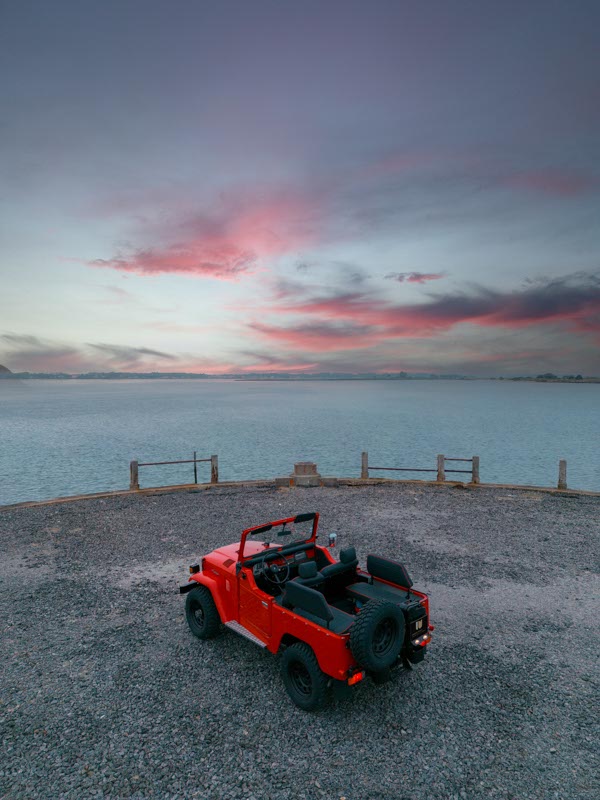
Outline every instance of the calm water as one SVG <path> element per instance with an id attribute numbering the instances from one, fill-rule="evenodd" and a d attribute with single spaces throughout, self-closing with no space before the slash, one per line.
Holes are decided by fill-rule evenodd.
<path id="1" fill-rule="evenodd" d="M 0 384 L 0 504 L 95 491 L 127 488 L 129 460 L 151 461 L 190 458 L 194 448 L 200 457 L 218 453 L 221 480 L 288 475 L 295 460 L 315 460 L 322 474 L 359 477 L 361 450 L 368 450 L 372 465 L 434 468 L 437 452 L 456 457 L 481 456 L 481 481 L 551 485 L 556 482 L 559 457 L 568 459 L 568 483 L 572 487 L 600 490 L 600 386 L 495 382 L 418 381 L 398 382 L 287 382 L 179 381 L 30 381 L 19 386 Z M 140 469 L 141 486 L 191 481 L 192 465 Z M 209 464 L 198 465 L 200 481 L 209 479 Z M 406 477 L 434 477 L 408 473 Z"/>

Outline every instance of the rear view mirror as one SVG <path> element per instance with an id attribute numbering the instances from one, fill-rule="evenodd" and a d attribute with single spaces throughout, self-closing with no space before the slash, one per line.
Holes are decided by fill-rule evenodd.
<path id="1" fill-rule="evenodd" d="M 336 543 L 337 539 L 337 534 L 335 533 L 330 533 L 328 539 L 328 547 L 334 547 Z"/>

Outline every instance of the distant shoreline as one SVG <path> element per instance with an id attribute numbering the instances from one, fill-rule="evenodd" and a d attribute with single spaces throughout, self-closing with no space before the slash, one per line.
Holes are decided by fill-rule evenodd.
<path id="1" fill-rule="evenodd" d="M 0 375 L 0 382 L 20 382 L 26 380 L 54 380 L 69 381 L 76 380 L 99 381 L 138 380 L 226 380 L 241 382 L 298 382 L 371 381 L 375 382 L 390 381 L 484 381 L 583 384 L 600 384 L 600 377 L 591 376 L 579 377 L 521 377 L 482 377 L 451 375 L 411 375 L 389 374 L 378 375 L 370 374 L 345 375 L 325 374 L 256 374 L 258 373 L 221 375 L 186 373 L 104 373 L 82 374 L 10 373 Z"/>

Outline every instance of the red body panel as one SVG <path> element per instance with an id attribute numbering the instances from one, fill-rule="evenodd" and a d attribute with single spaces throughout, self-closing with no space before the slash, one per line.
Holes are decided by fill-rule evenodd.
<path id="1" fill-rule="evenodd" d="M 348 645 L 349 634 L 337 634 L 320 625 L 314 623 L 275 602 L 273 597 L 260 589 L 255 582 L 252 567 L 238 566 L 239 562 L 265 550 L 263 543 L 246 538 L 255 530 L 265 526 L 257 526 L 243 532 L 241 542 L 219 548 L 203 558 L 201 571 L 190 576 L 189 580 L 205 586 L 210 590 L 222 622 L 236 621 L 264 643 L 270 652 L 277 653 L 283 643 L 287 644 L 295 639 L 306 643 L 312 648 L 322 671 L 336 680 L 347 680 L 359 667 L 354 660 Z M 311 535 L 304 541 L 315 542 L 314 548 L 306 551 L 308 558 L 314 558 L 317 549 L 329 563 L 336 563 L 328 549 L 315 544 L 319 514 L 315 518 Z M 411 594 L 419 597 L 429 617 L 428 597 L 424 594 L 411 588 Z M 294 517 L 271 523 L 272 526 L 293 522 Z"/>
<path id="2" fill-rule="evenodd" d="M 283 636 L 287 634 L 310 645 L 314 652 L 320 667 L 324 673 L 338 680 L 344 680 L 348 678 L 351 671 L 358 668 L 348 646 L 349 635 L 338 635 L 278 605 L 274 605 L 272 613 L 272 635 L 267 643 L 267 648 L 275 654 L 279 649 Z"/>
<path id="3" fill-rule="evenodd" d="M 256 584 L 251 568 L 243 568 L 236 574 L 239 545 L 235 544 L 218 549 L 202 559 L 202 571 L 190 576 L 190 580 L 206 586 L 211 592 L 222 622 L 237 621 L 262 641 L 270 652 L 277 653 L 284 635 L 291 636 L 310 645 L 314 651 L 322 671 L 337 679 L 342 680 L 348 677 L 348 672 L 356 665 L 347 646 L 348 635 L 341 636 L 305 619 L 275 603 L 272 596 L 262 591 Z M 262 544 L 255 542 L 246 542 L 244 556 L 249 557 L 263 550 Z M 336 563 L 329 551 L 316 545 L 330 563 Z M 307 554 L 309 558 L 314 556 L 314 552 L 309 550 Z"/>

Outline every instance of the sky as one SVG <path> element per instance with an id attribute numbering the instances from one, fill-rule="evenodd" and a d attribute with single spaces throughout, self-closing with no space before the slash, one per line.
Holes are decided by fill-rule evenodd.
<path id="1" fill-rule="evenodd" d="M 358 372 L 428 372 L 491 376 L 600 372 L 600 2 L 583 0 L 410 2 L 406 0 L 244 0 L 0 1 L 0 363 L 15 371 Z"/>

